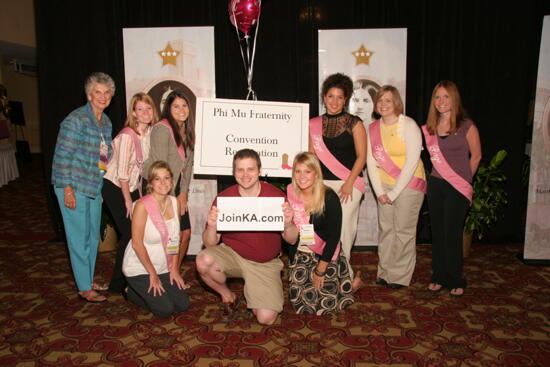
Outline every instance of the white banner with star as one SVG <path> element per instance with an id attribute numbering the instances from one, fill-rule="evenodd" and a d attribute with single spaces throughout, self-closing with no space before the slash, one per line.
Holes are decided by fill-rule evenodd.
<path id="1" fill-rule="evenodd" d="M 146 92 L 153 98 L 159 111 L 162 109 L 165 99 L 172 90 L 178 89 L 184 92 L 189 101 L 191 109 L 194 113 L 197 97 L 214 98 L 215 92 L 214 27 L 164 27 L 160 28 L 123 28 L 124 58 L 127 104 L 135 93 Z M 188 203 L 192 233 L 188 254 L 194 255 L 198 253 L 202 246 L 202 232 L 205 227 L 206 216 L 217 193 L 216 180 L 194 179 L 190 183 Z"/>
<path id="2" fill-rule="evenodd" d="M 407 28 L 386 29 L 357 29 L 335 30 L 319 30 L 318 42 L 319 46 L 319 90 L 326 77 L 334 73 L 340 72 L 350 76 L 354 84 L 354 90 L 349 107 L 349 112 L 358 116 L 362 119 L 366 127 L 372 122 L 373 100 L 380 87 L 387 84 L 395 86 L 399 91 L 404 103 L 406 98 L 406 74 Z M 368 180 L 365 180 L 366 191 L 364 199 L 360 207 L 358 228 L 355 246 L 378 246 L 378 224 L 376 200 L 369 185 Z M 320 99 L 319 111 L 324 114 L 324 107 Z M 367 177 L 366 168 L 362 174 Z"/>
<path id="3" fill-rule="evenodd" d="M 550 206 L 550 16 L 545 16 L 543 23 L 538 69 L 536 95 L 533 124 L 532 142 L 530 152 L 530 169 L 527 208 L 525 241 L 524 248 L 524 260 L 528 263 L 548 264 L 550 260 Z"/>

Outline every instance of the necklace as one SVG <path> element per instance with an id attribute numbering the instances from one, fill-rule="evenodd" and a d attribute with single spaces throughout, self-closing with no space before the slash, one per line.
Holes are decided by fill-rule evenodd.
<path id="1" fill-rule="evenodd" d="M 168 202 L 167 199 L 164 199 L 164 209 L 162 206 L 160 203 L 160 202 L 157 201 L 158 206 L 159 204 L 159 208 L 161 211 L 161 215 L 163 218 L 168 206 Z"/>

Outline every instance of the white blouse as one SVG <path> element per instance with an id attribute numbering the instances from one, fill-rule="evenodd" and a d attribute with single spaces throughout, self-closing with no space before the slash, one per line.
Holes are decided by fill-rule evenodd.
<path id="1" fill-rule="evenodd" d="M 145 227 L 143 242 L 149 257 L 157 273 L 162 274 L 169 272 L 166 257 L 162 243 L 161 235 L 148 215 Z M 126 248 L 122 266 L 122 270 L 125 276 L 130 277 L 149 274 L 137 255 L 134 250 L 132 244 L 132 240 L 130 240 Z M 179 243 L 180 228 L 179 221 L 179 216 L 175 215 L 173 218 L 165 221 L 168 228 L 169 237 L 175 240 Z M 177 202 L 175 196 L 170 196 L 174 213 L 177 211 Z"/>

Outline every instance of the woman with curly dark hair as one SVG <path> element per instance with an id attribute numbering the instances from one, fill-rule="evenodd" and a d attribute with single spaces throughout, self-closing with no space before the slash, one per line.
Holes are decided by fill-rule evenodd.
<path id="1" fill-rule="evenodd" d="M 339 196 L 342 207 L 342 230 L 341 234 L 342 250 L 349 264 L 352 247 L 356 236 L 360 201 L 365 189 L 362 173 L 366 160 L 366 133 L 365 128 L 360 118 L 347 112 L 350 99 L 353 93 L 353 83 L 349 77 L 340 73 L 336 73 L 327 77 L 322 86 L 321 96 L 327 113 L 310 120 L 310 151 L 315 153 L 321 162 L 321 167 L 325 185 L 333 189 Z M 362 284 L 360 276 L 358 272 L 354 280 L 354 289 L 358 289 Z"/>

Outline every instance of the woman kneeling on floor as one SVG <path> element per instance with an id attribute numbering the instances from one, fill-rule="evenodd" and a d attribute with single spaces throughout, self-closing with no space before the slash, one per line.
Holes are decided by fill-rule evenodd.
<path id="1" fill-rule="evenodd" d="M 334 191 L 323 183 L 323 178 L 319 161 L 313 153 L 304 152 L 297 155 L 294 160 L 292 182 L 287 188 L 287 194 L 288 200 L 294 211 L 293 222 L 301 230 L 294 262 L 290 267 L 289 272 L 290 290 L 289 288 L 290 301 L 297 314 L 329 315 L 345 308 L 354 302 L 349 266 L 342 252 L 340 239 L 342 210 L 338 196 Z"/>
<path id="2" fill-rule="evenodd" d="M 167 163 L 162 161 L 158 161 L 152 164 L 148 178 L 147 190 L 148 194 L 135 203 L 132 218 L 132 239 L 126 249 L 123 262 L 123 272 L 128 281 L 127 299 L 135 304 L 148 310 L 158 317 L 168 317 L 174 312 L 185 311 L 189 305 L 189 300 L 185 290 L 190 287 L 184 283 L 180 273 L 181 258 L 184 254 L 180 251 L 179 230 L 179 204 L 174 196 L 169 195 L 172 188 L 173 175 Z"/>

